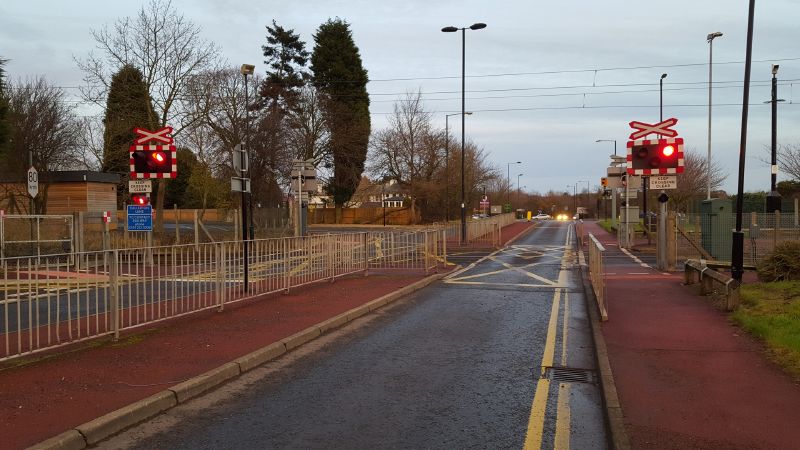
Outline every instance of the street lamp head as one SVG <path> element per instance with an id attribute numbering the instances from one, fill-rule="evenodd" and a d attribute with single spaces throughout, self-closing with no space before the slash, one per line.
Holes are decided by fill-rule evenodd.
<path id="1" fill-rule="evenodd" d="M 518 161 L 515 163 L 520 164 L 521 164 L 521 161 Z"/>
<path id="2" fill-rule="evenodd" d="M 463 113 L 466 115 L 471 115 L 474 113 L 470 111 L 468 111 Z"/>
<path id="3" fill-rule="evenodd" d="M 663 73 L 660 78 L 663 79 L 667 77 L 667 74 L 665 73 Z"/>
<path id="4" fill-rule="evenodd" d="M 254 72 L 255 66 L 250 64 L 242 64 L 240 69 L 240 73 L 244 75 L 250 75 L 254 74 Z"/>
<path id="5" fill-rule="evenodd" d="M 441 29 L 442 32 L 455 32 L 459 29 L 453 26 L 448 26 Z"/>
<path id="6" fill-rule="evenodd" d="M 775 64 L 773 64 L 772 67 L 772 74 L 775 75 L 777 74 L 779 67 L 779 65 Z"/>
<path id="7" fill-rule="evenodd" d="M 476 30 L 486 28 L 487 25 L 484 23 L 476 23 L 468 27 L 472 30 Z"/>
<path id="8" fill-rule="evenodd" d="M 707 41 L 710 42 L 715 38 L 723 36 L 723 33 L 721 32 L 714 32 L 707 35 Z"/>

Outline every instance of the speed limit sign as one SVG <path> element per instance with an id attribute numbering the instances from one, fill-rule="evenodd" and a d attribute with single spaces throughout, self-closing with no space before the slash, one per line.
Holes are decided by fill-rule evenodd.
<path id="1" fill-rule="evenodd" d="M 38 172 L 32 165 L 27 172 L 27 190 L 30 196 L 34 199 L 37 195 L 39 190 L 38 181 Z"/>

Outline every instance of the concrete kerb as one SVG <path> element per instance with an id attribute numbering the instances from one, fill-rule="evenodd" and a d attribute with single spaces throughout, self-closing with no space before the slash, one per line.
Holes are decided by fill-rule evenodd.
<path id="1" fill-rule="evenodd" d="M 127 428 L 161 413 L 177 405 L 178 403 L 174 392 L 166 390 L 107 414 L 77 427 L 76 430 L 82 434 L 88 445 L 93 445 Z"/>
<path id="2" fill-rule="evenodd" d="M 593 341 L 595 345 L 595 354 L 601 385 L 601 389 L 605 411 L 607 429 L 609 433 L 609 443 L 613 449 L 622 450 L 629 450 L 631 446 L 625 427 L 623 414 L 612 372 L 604 336 L 602 335 L 600 318 L 596 306 L 597 301 L 585 271 L 587 267 L 585 261 L 579 265 L 586 303 L 586 307 L 590 320 Z M 585 260 L 582 249 L 578 249 L 583 262 Z"/>
<path id="3" fill-rule="evenodd" d="M 447 275 L 450 272 L 431 275 L 417 282 L 301 331 L 278 342 L 269 345 L 221 366 L 140 401 L 133 403 L 32 446 L 28 450 L 82 450 L 139 423 L 151 418 L 212 389 L 240 375 L 282 355 L 288 351 L 312 340 L 353 320 L 425 287 Z"/>

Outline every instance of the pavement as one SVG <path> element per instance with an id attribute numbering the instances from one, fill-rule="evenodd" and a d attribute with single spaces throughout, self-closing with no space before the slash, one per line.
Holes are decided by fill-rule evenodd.
<path id="1" fill-rule="evenodd" d="M 431 275 L 412 270 L 390 271 L 369 271 L 367 277 L 361 274 L 294 288 L 287 294 L 273 294 L 226 306 L 223 312 L 206 311 L 129 331 L 116 342 L 107 339 L 87 341 L 51 351 L 0 363 L 0 450 L 34 447 L 45 449 L 82 449 L 216 387 L 321 335 L 424 287 L 449 273 L 451 266 Z M 502 242 L 511 243 L 532 227 L 532 223 L 518 222 L 502 228 Z"/>
<path id="2" fill-rule="evenodd" d="M 716 308 L 708 297 L 699 296 L 698 286 L 684 286 L 682 272 L 662 273 L 646 261 L 652 261 L 643 242 L 636 242 L 629 253 L 620 250 L 615 236 L 605 231 L 591 220 L 584 223 L 585 233 L 591 233 L 605 246 L 604 269 L 609 320 L 599 325 L 598 359 L 606 358 L 613 381 L 607 387 L 606 398 L 611 432 L 616 448 L 662 449 L 799 449 L 800 442 L 800 385 L 769 360 L 763 346 L 729 321 L 726 313 Z"/>

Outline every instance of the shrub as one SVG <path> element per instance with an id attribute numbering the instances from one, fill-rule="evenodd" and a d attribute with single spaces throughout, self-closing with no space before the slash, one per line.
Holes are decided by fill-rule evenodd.
<path id="1" fill-rule="evenodd" d="M 760 281 L 768 282 L 777 281 L 800 280 L 800 241 L 789 241 L 778 244 L 775 248 L 773 252 L 757 265 L 757 273 Z"/>

